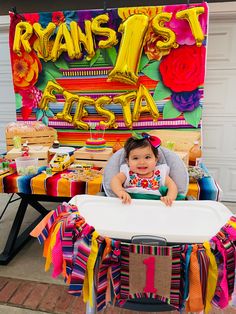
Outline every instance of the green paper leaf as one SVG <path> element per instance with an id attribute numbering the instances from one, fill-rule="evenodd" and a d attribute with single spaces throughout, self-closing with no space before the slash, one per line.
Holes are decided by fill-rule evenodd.
<path id="1" fill-rule="evenodd" d="M 117 56 L 117 52 L 115 48 L 116 47 L 110 47 L 112 48 L 107 48 L 106 51 L 111 62 L 114 67 L 116 60 Z"/>
<path id="2" fill-rule="evenodd" d="M 46 113 L 45 111 L 47 117 L 54 117 L 54 113 L 49 109 L 47 111 L 46 109 Z"/>
<path id="3" fill-rule="evenodd" d="M 159 66 L 160 62 L 159 61 L 155 61 L 151 63 L 150 63 L 145 67 L 142 69 L 142 73 L 143 73 L 147 76 L 153 80 L 158 81 L 162 80 L 161 79 L 161 77 L 159 71 Z"/>
<path id="4" fill-rule="evenodd" d="M 45 71 L 46 75 L 49 74 L 55 79 L 56 78 L 62 77 L 62 73 L 59 71 L 57 67 L 51 64 L 51 66 L 46 68 Z"/>
<path id="5" fill-rule="evenodd" d="M 101 51 L 99 50 L 101 49 L 97 49 L 95 55 L 91 60 L 90 63 L 90 67 L 92 67 L 96 62 L 100 56 Z"/>
<path id="6" fill-rule="evenodd" d="M 171 119 L 176 118 L 181 115 L 181 112 L 174 107 L 172 102 L 170 99 L 165 105 L 163 111 L 163 118 L 166 119 Z"/>
<path id="7" fill-rule="evenodd" d="M 41 109 L 37 109 L 36 114 L 36 119 L 39 120 L 43 117 L 44 111 Z"/>
<path id="8" fill-rule="evenodd" d="M 165 99 L 165 98 L 170 96 L 172 92 L 171 91 L 168 87 L 166 87 L 160 80 L 157 85 L 154 92 L 153 99 L 156 101 L 162 100 Z"/>
<path id="9" fill-rule="evenodd" d="M 48 118 L 49 117 L 45 116 L 42 118 L 42 122 L 46 125 L 48 126 Z"/>
<path id="10" fill-rule="evenodd" d="M 16 110 L 21 108 L 22 106 L 22 96 L 20 94 L 16 93 L 15 96 Z"/>
<path id="11" fill-rule="evenodd" d="M 184 117 L 187 123 L 190 124 L 196 128 L 197 128 L 202 116 L 202 109 L 200 105 L 199 107 L 197 107 L 194 111 L 190 112 L 184 112 Z"/>
<path id="12" fill-rule="evenodd" d="M 142 70 L 149 62 L 149 61 L 148 57 L 144 54 L 143 54 L 140 61 L 139 67 L 139 71 L 143 71 Z"/>
<path id="13" fill-rule="evenodd" d="M 45 74 L 44 71 L 42 71 L 39 76 L 38 79 L 38 80 L 35 86 L 42 91 L 44 91 L 45 88 L 47 84 L 47 82 L 45 78 Z"/>
<path id="14" fill-rule="evenodd" d="M 55 81 L 55 75 L 54 75 L 49 71 L 45 70 L 47 71 L 43 71 L 43 73 L 41 73 L 38 81 L 36 85 L 36 87 L 42 91 L 44 91 L 45 88 L 49 80 L 54 81 Z M 59 77 L 58 75 L 57 77 Z"/>
<path id="15" fill-rule="evenodd" d="M 55 61 L 54 64 L 57 68 L 68 69 L 69 69 L 68 63 L 67 63 L 65 59 L 62 58 L 64 57 L 61 57 Z"/>

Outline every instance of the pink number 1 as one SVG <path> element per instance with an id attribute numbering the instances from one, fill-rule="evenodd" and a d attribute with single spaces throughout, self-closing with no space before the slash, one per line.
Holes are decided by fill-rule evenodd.
<path id="1" fill-rule="evenodd" d="M 156 293 L 157 289 L 154 287 L 155 271 L 155 257 L 153 256 L 150 257 L 143 260 L 143 264 L 147 265 L 146 266 L 146 284 L 143 290 L 146 293 Z"/>

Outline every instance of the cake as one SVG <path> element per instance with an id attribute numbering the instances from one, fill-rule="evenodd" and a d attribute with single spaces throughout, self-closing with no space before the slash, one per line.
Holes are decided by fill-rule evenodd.
<path id="1" fill-rule="evenodd" d="M 90 138 L 86 140 L 85 145 L 86 150 L 91 151 L 103 151 L 106 147 L 106 140 L 103 138 Z"/>

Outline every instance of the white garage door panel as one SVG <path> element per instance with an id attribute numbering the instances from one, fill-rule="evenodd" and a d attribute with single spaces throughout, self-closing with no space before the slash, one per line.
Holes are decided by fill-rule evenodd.
<path id="1" fill-rule="evenodd" d="M 203 115 L 203 151 L 204 161 L 210 172 L 220 185 L 223 191 L 223 200 L 228 201 L 236 201 L 236 105 L 235 101 L 236 81 L 236 2 L 229 3 L 210 4 L 210 13 L 209 36 L 207 59 L 207 71 L 205 89 L 205 97 Z"/>
<path id="2" fill-rule="evenodd" d="M 235 96 L 236 81 L 235 83 L 236 75 L 236 69 L 228 70 L 221 70 L 218 69 L 214 70 L 207 70 L 205 85 L 204 114 L 204 118 L 208 119 L 212 119 L 216 116 L 225 116 L 232 115 L 236 116 L 236 108 L 234 100 Z"/>
<path id="3" fill-rule="evenodd" d="M 235 158 L 235 162 L 236 160 L 235 140 L 236 132 L 236 128 L 235 123 L 236 117 L 225 117 L 223 118 L 218 116 L 214 118 L 214 122 L 207 118 L 204 118 L 203 123 L 203 143 L 204 157 L 213 156 L 217 157 L 220 160 L 226 157 Z M 234 165 L 236 166 L 236 161 Z"/>
<path id="4" fill-rule="evenodd" d="M 222 21 L 215 21 L 210 20 L 209 33 L 208 49 L 207 51 L 208 61 L 207 65 L 208 69 L 216 69 L 214 68 L 223 69 L 227 69 L 236 68 L 236 53 L 235 55 L 236 47 L 236 24 L 234 19 L 230 22 L 224 20 Z"/>
<path id="5" fill-rule="evenodd" d="M 203 156 L 205 157 L 214 155 L 221 154 L 222 150 L 222 145 L 224 142 L 224 138 L 225 134 L 224 125 L 221 123 L 213 123 L 210 125 L 209 123 L 205 123 L 205 121 L 203 121 L 203 152 L 204 152 Z M 221 130 L 220 132 L 218 131 Z"/>
<path id="6" fill-rule="evenodd" d="M 1 103 L 6 104 L 10 104 L 12 103 L 12 99 L 15 99 L 14 92 L 13 93 L 13 88 L 10 83 L 12 81 L 5 79 L 4 80 L 4 76 L 1 76 L 0 83 L 0 87 Z M 7 107 L 8 111 L 13 112 L 11 113 L 15 112 L 15 107 L 11 106 L 13 108 Z M 1 112 L 5 110 L 6 110 L 5 105 L 2 109 L 1 107 Z"/>

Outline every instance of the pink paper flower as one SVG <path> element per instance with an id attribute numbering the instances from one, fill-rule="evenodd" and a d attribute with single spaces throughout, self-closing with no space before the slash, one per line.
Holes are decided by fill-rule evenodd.
<path id="1" fill-rule="evenodd" d="M 31 113 L 33 108 L 37 108 L 38 104 L 40 101 L 42 97 L 42 91 L 37 88 L 34 86 L 24 90 L 20 90 L 19 93 L 22 97 L 22 104 L 21 113 L 24 120 L 27 120 L 29 117 Z"/>
<path id="2" fill-rule="evenodd" d="M 31 108 L 37 108 L 37 106 L 42 97 L 42 91 L 37 88 L 33 86 L 33 87 L 30 88 L 25 90 L 20 90 L 19 93 L 22 97 L 22 102 L 23 106 Z"/>
<path id="3" fill-rule="evenodd" d="M 172 17 L 170 22 L 165 22 L 165 26 L 171 29 L 176 35 L 176 40 L 178 44 L 183 45 L 193 45 L 195 44 L 195 40 L 193 35 L 189 24 L 187 20 L 183 19 L 176 19 L 175 16 L 178 11 L 180 11 L 199 6 L 204 7 L 205 10 L 204 13 L 199 15 L 199 21 L 201 25 L 203 32 L 204 35 L 208 34 L 207 33 L 207 25 L 208 7 L 206 3 L 200 3 L 202 4 L 194 5 L 186 5 L 166 6 L 164 7 L 163 11 L 172 13 Z"/>

